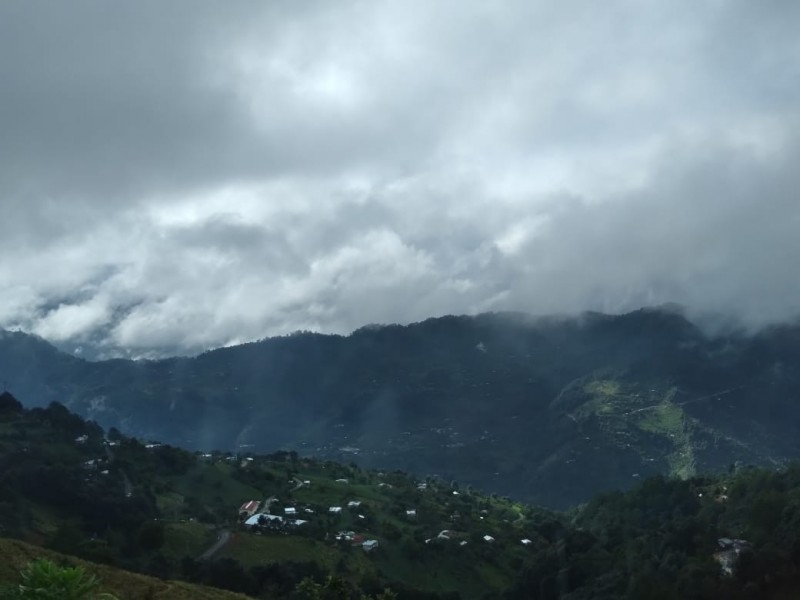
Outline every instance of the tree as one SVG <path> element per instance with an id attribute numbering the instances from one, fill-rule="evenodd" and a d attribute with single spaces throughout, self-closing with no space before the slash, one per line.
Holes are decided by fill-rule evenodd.
<path id="1" fill-rule="evenodd" d="M 137 533 L 137 543 L 139 547 L 146 551 L 154 551 L 159 549 L 163 546 L 165 539 L 165 532 L 163 523 L 156 521 L 149 521 L 142 524 Z"/>
<path id="2" fill-rule="evenodd" d="M 3 392 L 0 396 L 0 413 L 4 413 L 15 414 L 21 412 L 23 408 L 20 402 L 12 395 L 8 392 Z"/>
<path id="3" fill-rule="evenodd" d="M 21 572 L 22 583 L 7 596 L 9 599 L 32 600 L 116 600 L 116 597 L 108 593 L 99 593 L 100 582 L 95 576 L 88 574 L 80 567 L 61 567 L 46 559 L 42 559 L 31 562 Z"/>
<path id="4" fill-rule="evenodd" d="M 295 596 L 304 600 L 349 600 L 352 596 L 353 590 L 346 580 L 338 576 L 332 575 L 327 577 L 323 585 L 310 578 L 305 578 L 295 587 Z M 388 588 L 374 597 L 370 596 L 360 595 L 363 600 L 396 600 L 397 596 Z"/>

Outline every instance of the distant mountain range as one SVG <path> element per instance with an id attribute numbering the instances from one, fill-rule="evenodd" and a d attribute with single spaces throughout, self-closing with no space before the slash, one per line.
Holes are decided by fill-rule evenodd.
<path id="1" fill-rule="evenodd" d="M 92 363 L 61 352 L 40 338 L 15 332 L 0 332 L 0 375 L 19 397 L 43 406 L 54 400 L 106 427 L 116 427 L 137 436 L 194 448 L 269 452 L 279 448 L 386 469 L 396 468 L 453 479 L 490 491 L 553 507 L 580 503 L 596 492 L 630 486 L 641 478 L 659 473 L 681 476 L 732 468 L 736 463 L 778 466 L 800 454 L 800 325 L 774 327 L 752 335 L 730 333 L 708 336 L 677 311 L 645 309 L 618 316 L 589 313 L 576 318 L 537 319 L 521 314 L 486 314 L 473 317 L 442 317 L 407 326 L 365 327 L 348 336 L 303 333 L 207 352 L 196 357 L 146 361 L 111 360 Z"/>

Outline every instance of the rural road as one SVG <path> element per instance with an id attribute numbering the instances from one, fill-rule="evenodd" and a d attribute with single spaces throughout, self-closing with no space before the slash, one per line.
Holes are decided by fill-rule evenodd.
<path id="1" fill-rule="evenodd" d="M 124 492 L 126 497 L 129 498 L 133 495 L 133 485 L 130 479 L 127 474 L 124 470 L 120 469 L 120 472 L 123 478 L 124 486 Z M 109 441 L 106 437 L 104 447 L 108 459 L 111 464 L 115 461 L 115 457 L 108 443 Z"/>
<path id="2" fill-rule="evenodd" d="M 202 554 L 198 558 L 198 560 L 209 560 L 228 542 L 231 536 L 231 531 L 227 529 L 222 529 L 219 533 L 216 541 Z"/>

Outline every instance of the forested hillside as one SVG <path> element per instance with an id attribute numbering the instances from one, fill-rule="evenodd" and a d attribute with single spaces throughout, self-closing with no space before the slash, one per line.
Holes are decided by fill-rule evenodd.
<path id="1" fill-rule="evenodd" d="M 650 474 L 686 476 L 727 469 L 731 464 L 777 466 L 800 455 L 800 421 L 797 401 L 800 388 L 800 328 L 787 326 L 750 335 L 731 333 L 710 338 L 675 311 L 644 310 L 620 316 L 588 314 L 576 319 L 536 319 L 516 314 L 490 314 L 473 317 L 443 317 L 408 326 L 367 327 L 345 337 L 305 333 L 207 352 L 197 357 L 134 362 L 125 360 L 89 362 L 61 353 L 40 339 L 8 331 L 0 337 L 0 370 L 20 394 L 41 404 L 56 400 L 103 425 L 193 449 L 295 450 L 303 455 L 456 479 L 479 488 L 558 508 L 584 501 L 596 492 L 629 487 Z"/>

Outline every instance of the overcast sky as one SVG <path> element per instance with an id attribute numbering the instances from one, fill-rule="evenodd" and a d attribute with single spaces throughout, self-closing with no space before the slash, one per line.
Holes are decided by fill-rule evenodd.
<path id="1" fill-rule="evenodd" d="M 305 329 L 345 333 L 368 323 L 409 322 L 447 313 L 518 310 L 539 314 L 599 310 L 616 312 L 675 301 L 695 312 L 719 311 L 756 325 L 796 317 L 800 308 L 800 5 L 796 0 L 533 0 L 239 1 L 38 2 L 7 0 L 0 7 L 0 327 L 21 328 L 57 342 L 147 353 L 187 352 Z"/>

